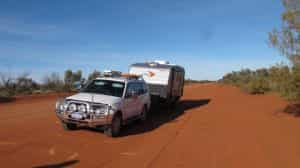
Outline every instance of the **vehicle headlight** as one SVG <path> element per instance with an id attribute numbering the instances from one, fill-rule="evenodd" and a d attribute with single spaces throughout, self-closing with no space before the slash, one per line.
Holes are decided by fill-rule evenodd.
<path id="1" fill-rule="evenodd" d="M 87 111 L 86 105 L 82 105 L 84 104 L 78 106 L 78 111 L 82 113 L 86 113 Z"/>
<path id="2" fill-rule="evenodd" d="M 77 111 L 77 105 L 75 103 L 71 103 L 70 105 L 69 103 L 68 110 L 68 111 L 73 112 Z"/>
<path id="3" fill-rule="evenodd" d="M 67 107 L 65 99 L 60 99 L 56 101 L 56 112 L 62 112 L 66 110 L 66 105 Z"/>
<path id="4" fill-rule="evenodd" d="M 93 107 L 92 105 L 93 114 L 94 112 L 95 116 L 100 117 L 100 116 L 104 116 L 108 114 L 109 106 L 105 105 L 94 105 Z"/>

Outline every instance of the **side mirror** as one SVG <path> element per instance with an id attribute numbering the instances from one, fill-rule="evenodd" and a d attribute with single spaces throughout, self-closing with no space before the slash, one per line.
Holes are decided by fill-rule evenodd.
<path id="1" fill-rule="evenodd" d="M 76 90 L 76 91 L 80 91 L 84 86 L 84 84 L 82 82 L 78 81 L 73 84 L 73 85 Z"/>
<path id="2" fill-rule="evenodd" d="M 76 91 L 80 91 L 83 87 L 83 85 L 78 85 L 76 89 L 78 90 Z"/>
<path id="3" fill-rule="evenodd" d="M 77 91 L 80 91 L 82 89 L 82 85 L 77 85 L 76 88 Z"/>

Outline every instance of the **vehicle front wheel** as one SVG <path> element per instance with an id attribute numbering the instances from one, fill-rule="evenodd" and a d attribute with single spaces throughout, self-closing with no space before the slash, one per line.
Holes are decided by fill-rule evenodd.
<path id="1" fill-rule="evenodd" d="M 66 130 L 74 130 L 78 127 L 77 126 L 76 124 L 66 123 L 62 123 L 62 127 Z"/>
<path id="2" fill-rule="evenodd" d="M 112 123 L 109 125 L 104 129 L 104 133 L 108 136 L 113 137 L 117 137 L 120 133 L 122 120 L 121 115 L 117 114 L 117 115 L 113 117 Z"/>

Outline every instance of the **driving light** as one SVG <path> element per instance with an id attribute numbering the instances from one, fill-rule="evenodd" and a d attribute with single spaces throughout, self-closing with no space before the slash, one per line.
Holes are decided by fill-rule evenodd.
<path id="1" fill-rule="evenodd" d="M 86 106 L 82 104 L 82 106 L 81 104 L 78 108 L 78 111 L 82 113 L 86 113 L 87 111 Z"/>
<path id="2" fill-rule="evenodd" d="M 77 108 L 76 104 L 72 103 L 71 103 L 68 108 L 68 109 L 70 112 L 74 112 L 78 109 Z"/>

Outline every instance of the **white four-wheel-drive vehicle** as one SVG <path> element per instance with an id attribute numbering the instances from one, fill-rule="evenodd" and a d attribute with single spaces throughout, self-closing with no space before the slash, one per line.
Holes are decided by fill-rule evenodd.
<path id="1" fill-rule="evenodd" d="M 148 86 L 143 79 L 132 76 L 123 77 L 119 76 L 117 77 L 102 77 L 91 81 L 83 87 L 79 93 L 69 97 L 57 101 L 56 106 L 56 113 L 62 124 L 65 129 L 74 129 L 79 126 L 98 127 L 100 126 L 104 128 L 104 133 L 110 136 L 118 136 L 122 125 L 126 124 L 130 121 L 138 119 L 145 120 L 151 103 Z"/>

